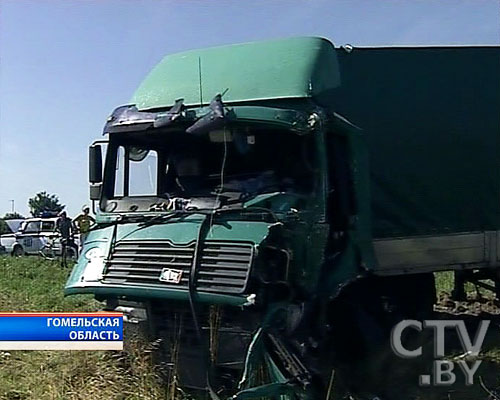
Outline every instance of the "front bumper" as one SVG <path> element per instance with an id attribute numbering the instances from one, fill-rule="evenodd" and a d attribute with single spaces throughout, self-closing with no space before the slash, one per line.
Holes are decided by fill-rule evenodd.
<path id="1" fill-rule="evenodd" d="M 95 298 L 102 299 L 113 298 L 134 300 L 138 301 L 151 298 L 155 299 L 176 300 L 189 301 L 189 292 L 185 290 L 166 289 L 160 288 L 135 286 L 129 287 L 122 285 L 107 285 L 97 282 L 93 283 L 85 282 L 84 284 L 67 286 L 64 291 L 64 295 L 85 294 L 94 294 Z M 235 306 L 249 306 L 254 304 L 256 296 L 252 294 L 247 296 L 239 295 L 229 295 L 210 293 L 194 292 L 193 297 L 197 302 L 217 304 L 225 304 Z"/>

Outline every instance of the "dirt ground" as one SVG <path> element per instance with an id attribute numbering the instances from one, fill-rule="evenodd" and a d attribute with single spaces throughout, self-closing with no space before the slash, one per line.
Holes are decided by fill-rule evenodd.
<path id="1" fill-rule="evenodd" d="M 406 339 L 405 347 L 411 350 L 423 346 L 423 357 L 411 359 L 403 359 L 396 356 L 388 343 L 383 345 L 368 358 L 338 373 L 337 380 L 341 382 L 337 391 L 340 399 L 421 400 L 500 400 L 500 305 L 490 297 L 484 297 L 476 293 L 469 293 L 467 302 L 452 301 L 448 292 L 440 292 L 433 319 L 445 320 L 463 320 L 472 341 L 481 320 L 491 321 L 479 356 L 475 357 L 465 354 L 458 335 L 454 329 L 447 329 L 445 337 L 446 343 L 446 354 L 444 358 L 451 361 L 466 360 L 471 367 L 473 361 L 480 360 L 481 364 L 474 376 L 474 383 L 470 386 L 465 385 L 465 375 L 456 363 L 453 372 L 456 376 L 456 381 L 453 385 L 437 387 L 433 385 L 425 387 L 419 385 L 419 375 L 432 375 L 434 359 L 434 344 L 433 331 L 429 329 Z"/>

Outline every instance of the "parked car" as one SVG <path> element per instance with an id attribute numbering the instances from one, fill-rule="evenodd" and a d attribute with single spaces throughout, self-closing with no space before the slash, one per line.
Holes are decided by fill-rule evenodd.
<path id="1" fill-rule="evenodd" d="M 60 255 L 62 249 L 60 241 L 60 233 L 56 231 L 56 225 L 57 217 L 51 217 L 47 218 L 32 218 L 24 220 L 20 223 L 17 231 L 15 233 L 0 235 L 0 246 L 4 247 L 6 253 L 14 256 L 27 255 L 36 255 L 41 254 Z M 73 248 L 76 255 L 79 243 L 75 242 Z"/>

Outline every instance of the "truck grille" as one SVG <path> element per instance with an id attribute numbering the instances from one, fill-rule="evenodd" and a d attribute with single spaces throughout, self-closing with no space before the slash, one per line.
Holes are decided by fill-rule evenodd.
<path id="1" fill-rule="evenodd" d="M 136 241 L 132 240 L 123 240 L 116 243 L 109 260 L 103 278 L 103 283 L 149 286 L 157 288 L 188 289 L 189 277 L 195 249 L 195 242 L 184 246 L 173 245 L 170 241 L 162 240 Z M 203 292 L 238 294 L 244 293 L 247 287 L 254 251 L 253 243 L 229 241 L 214 241 L 206 240 L 203 244 L 197 270 L 195 285 L 198 291 Z M 182 272 L 179 283 L 173 283 L 160 281 L 160 276 L 165 268 Z"/>

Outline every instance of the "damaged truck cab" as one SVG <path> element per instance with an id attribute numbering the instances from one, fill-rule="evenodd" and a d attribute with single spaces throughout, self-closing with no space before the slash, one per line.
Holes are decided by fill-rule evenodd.
<path id="1" fill-rule="evenodd" d="M 360 129 L 335 112 L 329 101 L 340 84 L 337 56 L 330 41 L 318 38 L 297 38 L 285 40 L 243 44 L 193 51 L 169 56 L 159 63 L 136 91 L 130 105 L 118 107 L 108 119 L 103 132 L 107 136 L 105 163 L 101 158 L 102 140 L 90 146 L 91 198 L 97 201 L 96 226 L 88 235 L 80 257 L 66 285 L 65 294 L 92 293 L 111 308 L 124 311 L 132 322 L 146 319 L 154 335 L 164 339 L 164 355 L 172 361 L 171 371 L 182 386 L 207 390 L 213 398 L 232 396 L 235 400 L 281 395 L 285 398 L 312 398 L 325 392 L 332 369 L 331 353 L 332 307 L 342 288 L 370 273 L 374 266 L 370 225 L 367 159 Z"/>

